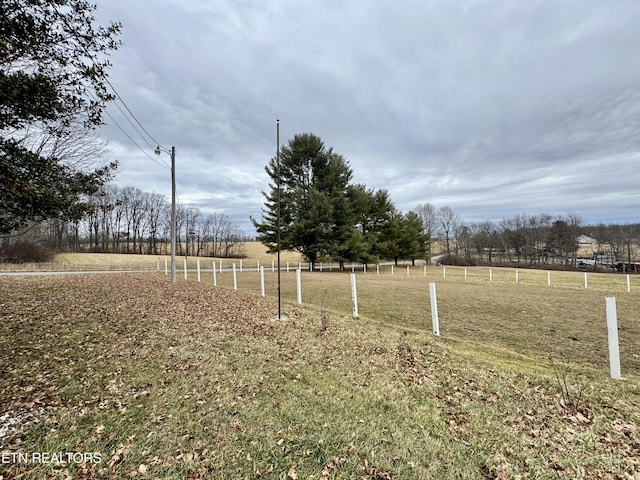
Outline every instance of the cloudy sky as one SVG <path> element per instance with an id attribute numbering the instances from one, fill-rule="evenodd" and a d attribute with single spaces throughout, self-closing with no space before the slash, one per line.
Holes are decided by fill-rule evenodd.
<path id="1" fill-rule="evenodd" d="M 354 172 L 353 182 L 388 190 L 397 208 L 405 213 L 423 203 L 449 207 L 467 222 L 502 219 L 522 213 L 579 214 L 586 223 L 640 222 L 640 2 L 633 0 L 518 1 L 486 0 L 215 0 L 98 0 L 98 20 L 122 22 L 122 48 L 112 56 L 111 82 L 145 130 L 166 148 L 176 147 L 178 201 L 198 207 L 204 212 L 223 211 L 247 233 L 253 233 L 248 216 L 259 216 L 268 180 L 263 168 L 276 151 L 276 119 L 280 119 L 280 137 L 283 144 L 298 133 L 312 132 L 348 160 Z M 100 136 L 109 141 L 109 157 L 121 161 L 118 183 L 170 195 L 170 175 L 168 154 L 157 157 L 114 104 Z M 118 125 L 142 148 L 128 139 Z"/>

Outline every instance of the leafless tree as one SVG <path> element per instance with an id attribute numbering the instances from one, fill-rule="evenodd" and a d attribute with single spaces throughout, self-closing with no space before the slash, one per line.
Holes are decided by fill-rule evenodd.
<path id="1" fill-rule="evenodd" d="M 437 210 L 437 223 L 440 229 L 444 239 L 446 251 L 446 255 L 451 256 L 451 240 L 455 238 L 455 233 L 461 222 L 460 218 L 455 214 L 449 206 L 443 206 Z"/>

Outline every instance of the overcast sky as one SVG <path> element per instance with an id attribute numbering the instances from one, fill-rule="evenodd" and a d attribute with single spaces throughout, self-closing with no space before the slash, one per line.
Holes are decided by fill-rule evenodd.
<path id="1" fill-rule="evenodd" d="M 467 222 L 501 219 L 523 213 L 579 214 L 586 223 L 640 222 L 640 2 L 633 0 L 520 1 L 488 0 L 268 0 L 98 0 L 98 20 L 121 21 L 123 47 L 112 56 L 111 82 L 145 129 L 166 148 L 176 147 L 178 201 L 198 207 L 204 212 L 223 211 L 247 233 L 254 234 L 248 216 L 260 216 L 268 180 L 263 168 L 276 151 L 276 119 L 280 119 L 280 137 L 282 145 L 298 133 L 314 133 L 351 163 L 354 182 L 388 190 L 397 208 L 406 213 L 420 203 L 448 206 Z M 168 154 L 157 157 L 113 104 L 100 135 L 109 141 L 109 158 L 121 161 L 117 182 L 170 196 L 170 170 L 154 162 L 121 132 L 116 122 L 156 161 L 171 162 Z"/>

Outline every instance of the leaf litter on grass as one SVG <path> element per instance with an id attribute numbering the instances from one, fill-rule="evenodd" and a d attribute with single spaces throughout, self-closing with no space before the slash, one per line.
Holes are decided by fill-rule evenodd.
<path id="1" fill-rule="evenodd" d="M 130 274 L 105 277 L 89 276 L 0 279 L 1 334 L 0 416 L 15 419 L 0 440 L 2 452 L 97 452 L 102 461 L 60 464 L 22 463 L 0 464 L 0 474 L 7 478 L 295 478 L 639 478 L 638 381 L 616 384 L 596 377 L 581 394 L 582 410 L 566 409 L 554 377 L 518 372 L 458 355 L 443 341 L 411 331 L 334 314 L 330 320 L 317 321 L 327 312 L 285 304 L 287 322 L 273 322 L 274 303 L 257 296 L 185 282 L 172 285 L 164 276 Z"/>

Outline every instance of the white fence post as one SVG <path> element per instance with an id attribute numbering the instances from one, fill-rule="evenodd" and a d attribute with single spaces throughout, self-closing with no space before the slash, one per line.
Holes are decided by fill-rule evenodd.
<path id="1" fill-rule="evenodd" d="M 423 276 L 426 277 L 427 277 L 427 269 L 426 264 L 423 268 Z"/>
<path id="2" fill-rule="evenodd" d="M 158 255 L 157 260 L 157 272 L 160 272 L 160 258 Z"/>
<path id="3" fill-rule="evenodd" d="M 440 336 L 439 327 L 439 322 L 437 305 L 436 290 L 436 286 L 435 282 L 430 282 L 429 285 L 430 296 L 431 312 L 432 318 L 433 332 L 435 336 Z"/>
<path id="4" fill-rule="evenodd" d="M 519 283 L 519 273 L 517 269 L 515 271 L 515 282 L 516 284 Z"/>
<path id="5" fill-rule="evenodd" d="M 407 276 L 410 276 L 410 268 L 407 264 L 406 269 Z"/>
<path id="6" fill-rule="evenodd" d="M 464 273 L 464 279 L 467 280 L 467 269 L 465 266 Z"/>
<path id="7" fill-rule="evenodd" d="M 168 260 L 165 256 L 165 275 L 168 275 Z"/>
<path id="8" fill-rule="evenodd" d="M 276 261 L 272 260 L 271 271 L 274 272 L 275 272 L 275 262 Z"/>
<path id="9" fill-rule="evenodd" d="M 259 258 L 256 262 L 256 269 L 259 270 L 260 268 L 260 262 Z"/>
<path id="10" fill-rule="evenodd" d="M 366 275 L 367 269 L 367 264 L 363 264 L 363 273 L 365 273 Z"/>
<path id="11" fill-rule="evenodd" d="M 616 304 L 615 296 L 605 296 L 608 334 L 609 359 L 610 367 L 610 375 L 612 379 L 621 379 L 618 335 L 617 321 Z"/>
<path id="12" fill-rule="evenodd" d="M 377 264 L 376 267 L 376 274 L 379 275 L 379 264 Z"/>
<path id="13" fill-rule="evenodd" d="M 239 270 L 241 272 L 243 272 L 243 261 L 244 260 L 240 259 Z"/>
<path id="14" fill-rule="evenodd" d="M 587 272 L 584 272 L 584 288 L 587 289 L 588 287 L 588 279 Z"/>
<path id="15" fill-rule="evenodd" d="M 184 279 L 187 279 L 187 259 L 185 256 L 184 261 Z"/>
<path id="16" fill-rule="evenodd" d="M 353 316 L 354 318 L 358 318 L 358 303 L 357 298 L 356 281 L 356 277 L 355 273 L 351 273 L 351 284 L 352 302 Z"/>
<path id="17" fill-rule="evenodd" d="M 233 277 L 233 284 L 234 290 L 237 290 L 237 277 L 236 266 L 235 261 L 232 265 Z"/>
<path id="18" fill-rule="evenodd" d="M 489 281 L 492 282 L 492 270 L 490 267 L 489 274 Z"/>
<path id="19" fill-rule="evenodd" d="M 446 278 L 446 266 L 443 266 L 443 268 L 442 272 L 443 278 Z"/>
<path id="20" fill-rule="evenodd" d="M 286 264 L 286 272 L 289 272 L 289 261 L 287 261 Z"/>
<path id="21" fill-rule="evenodd" d="M 394 273 L 394 265 L 391 265 L 391 274 L 393 277 Z"/>
<path id="22" fill-rule="evenodd" d="M 260 268 L 260 276 L 261 292 L 261 296 L 264 297 L 265 297 L 265 289 L 264 272 L 264 268 L 262 265 Z"/>
<path id="23" fill-rule="evenodd" d="M 213 277 L 213 285 L 216 286 L 217 286 L 216 269 L 216 263 L 214 260 L 212 265 Z"/>
<path id="24" fill-rule="evenodd" d="M 219 272 L 222 273 L 223 269 L 223 261 L 221 257 L 220 261 Z"/>
<path id="25" fill-rule="evenodd" d="M 626 277 L 627 288 L 627 292 L 629 292 L 631 291 L 630 282 L 630 276 L 628 273 Z"/>
<path id="26" fill-rule="evenodd" d="M 201 280 L 200 260 L 200 259 L 198 256 L 197 261 L 197 282 L 200 282 Z"/>
<path id="27" fill-rule="evenodd" d="M 297 269 L 296 272 L 297 295 L 297 302 L 298 304 L 302 304 L 301 285 L 301 269 Z"/>
<path id="28" fill-rule="evenodd" d="M 548 271 L 547 274 L 547 285 L 550 286 L 551 286 L 551 278 L 550 271 Z"/>

